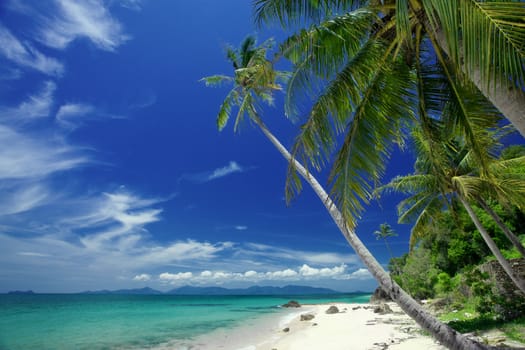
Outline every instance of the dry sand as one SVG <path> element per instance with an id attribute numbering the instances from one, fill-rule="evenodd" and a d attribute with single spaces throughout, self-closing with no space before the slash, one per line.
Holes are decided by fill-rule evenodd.
<path id="1" fill-rule="evenodd" d="M 280 326 L 272 340 L 256 346 L 251 346 L 244 349 L 271 350 L 347 350 L 412 349 L 417 350 L 426 349 L 431 350 L 446 349 L 421 331 L 420 327 L 411 319 L 394 303 L 387 303 L 394 312 L 382 315 L 373 312 L 373 306 L 366 304 L 351 304 L 335 303 L 327 305 L 315 305 L 300 314 L 314 314 L 314 319 L 307 321 L 300 321 L 300 315 L 296 314 L 289 322 L 281 322 Z M 331 305 L 335 305 L 341 312 L 333 314 L 324 313 Z M 286 328 L 290 329 L 286 332 L 282 330 Z"/>

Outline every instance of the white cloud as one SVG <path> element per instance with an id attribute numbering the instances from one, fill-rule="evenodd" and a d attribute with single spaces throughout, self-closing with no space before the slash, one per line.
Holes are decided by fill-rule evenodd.
<path id="1" fill-rule="evenodd" d="M 208 181 L 210 181 L 219 178 L 224 177 L 237 172 L 243 172 L 244 170 L 239 164 L 234 161 L 230 161 L 230 162 L 227 166 L 216 169 L 208 176 Z"/>
<path id="2" fill-rule="evenodd" d="M 361 268 L 349 274 L 345 279 L 349 279 L 364 280 L 373 279 L 373 277 L 371 273 L 368 270 L 364 268 Z"/>
<path id="3" fill-rule="evenodd" d="M 292 249 L 261 244 L 248 243 L 245 245 L 246 249 L 239 252 L 239 254 L 251 259 L 268 259 L 292 261 L 303 261 L 310 264 L 342 264 L 340 263 L 354 264 L 358 262 L 358 257 L 354 254 L 344 254 L 328 252 L 305 251 L 297 249 Z"/>
<path id="4" fill-rule="evenodd" d="M 15 185 L 12 188 L 0 190 L 0 194 L 2 195 L 2 200 L 0 203 L 0 216 L 22 213 L 33 209 L 43 204 L 48 200 L 50 195 L 48 189 L 41 185 L 24 185 L 23 186 Z"/>
<path id="5" fill-rule="evenodd" d="M 252 270 L 248 271 L 247 270 L 244 274 L 244 277 L 250 278 L 255 277 L 258 275 L 256 271 Z"/>
<path id="6" fill-rule="evenodd" d="M 193 276 L 192 272 L 181 272 L 176 274 L 168 273 L 163 273 L 159 275 L 159 279 L 162 281 L 171 282 L 171 283 L 180 281 L 181 280 L 188 280 L 192 278 Z"/>
<path id="7" fill-rule="evenodd" d="M 141 275 L 136 275 L 133 279 L 134 281 L 138 281 L 145 282 L 150 280 L 151 278 L 152 277 L 148 274 L 139 274 Z"/>
<path id="8" fill-rule="evenodd" d="M 0 23 L 0 54 L 18 65 L 31 68 L 49 75 L 57 76 L 61 75 L 64 69 L 63 65 L 58 60 L 46 56 L 36 49 L 29 42 L 22 43 L 6 28 Z"/>
<path id="9" fill-rule="evenodd" d="M 66 104 L 61 106 L 58 110 L 56 116 L 57 121 L 62 124 L 69 127 L 75 125 L 79 121 L 75 120 L 87 114 L 93 113 L 95 109 L 93 106 L 87 104 L 77 103 Z"/>
<path id="10" fill-rule="evenodd" d="M 119 0 L 120 6 L 121 6 L 128 9 L 136 11 L 140 11 L 142 8 L 142 0 Z"/>
<path id="11" fill-rule="evenodd" d="M 346 269 L 346 265 L 342 264 L 340 266 L 336 266 L 332 268 L 315 268 L 311 267 L 305 264 L 299 269 L 299 273 L 303 276 L 308 277 L 313 277 L 324 278 L 338 276 L 344 274 Z"/>
<path id="12" fill-rule="evenodd" d="M 45 140 L 27 135 L 22 134 L 7 127 L 0 125 L 0 144 L 9 145 L 0 149 L 0 180 L 13 179 L 32 179 L 49 175 L 58 172 L 72 169 L 87 163 L 89 159 L 70 146 L 50 140 Z"/>
<path id="13" fill-rule="evenodd" d="M 159 280 L 181 285 L 189 283 L 203 285 L 218 284 L 222 284 L 226 282 L 243 282 L 258 283 L 268 281 L 305 281 L 336 280 L 369 280 L 372 278 L 366 269 L 359 269 L 351 273 L 347 273 L 347 266 L 343 264 L 338 266 L 314 268 L 304 263 L 302 266 L 296 269 L 288 268 L 277 270 L 262 272 L 258 272 L 254 270 L 250 270 L 243 272 L 235 272 L 222 270 L 218 271 L 205 270 L 199 273 L 190 272 L 164 273 L 159 276 Z"/>
<path id="14" fill-rule="evenodd" d="M 96 0 L 72 1 L 74 0 L 55 0 L 57 7 L 57 13 L 51 18 L 44 18 L 39 38 L 44 44 L 57 49 L 64 49 L 73 41 L 79 38 L 87 38 L 100 49 L 108 51 L 113 51 L 130 38 L 123 31 L 122 26 L 117 20 L 112 17 L 102 1 Z"/>
<path id="15" fill-rule="evenodd" d="M 56 84 L 51 81 L 47 81 L 39 92 L 29 96 L 27 100 L 21 103 L 18 107 L 10 108 L 4 108 L 0 110 L 3 117 L 14 119 L 19 122 L 28 121 L 32 119 L 45 117 L 49 116 L 51 108 L 53 104 L 53 96 L 56 89 Z"/>
<path id="16" fill-rule="evenodd" d="M 89 104 L 81 103 L 68 103 L 59 107 L 59 108 L 56 114 L 56 120 L 58 124 L 64 128 L 72 130 L 77 128 L 86 122 L 91 120 L 95 120 L 104 118 L 115 119 L 121 119 L 125 117 L 116 115 L 112 115 L 99 110 L 93 106 Z"/>
<path id="17" fill-rule="evenodd" d="M 300 274 L 299 273 L 291 269 L 285 269 L 285 270 L 269 272 L 267 272 L 264 276 L 269 279 L 287 279 L 292 277 L 296 277 Z"/>
<path id="18" fill-rule="evenodd" d="M 235 226 L 235 229 L 241 231 L 247 230 L 248 228 L 247 226 L 243 225 L 239 225 Z"/>

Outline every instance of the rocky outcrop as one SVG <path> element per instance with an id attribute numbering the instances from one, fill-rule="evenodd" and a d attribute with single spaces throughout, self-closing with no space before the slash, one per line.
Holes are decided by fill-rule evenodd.
<path id="1" fill-rule="evenodd" d="M 287 303 L 282 305 L 282 307 L 289 308 L 298 308 L 302 306 L 296 301 L 292 300 Z"/>
<path id="2" fill-rule="evenodd" d="M 331 306 L 324 312 L 327 314 L 332 314 L 339 313 L 339 309 L 335 306 Z"/>
<path id="3" fill-rule="evenodd" d="M 498 296 L 500 300 L 494 307 L 494 311 L 498 313 L 503 319 L 512 319 L 523 316 L 525 313 L 525 296 L 521 291 L 516 288 L 514 284 L 498 262 L 494 260 L 486 263 L 480 266 L 479 270 L 487 274 L 490 282 L 493 286 L 493 293 Z M 519 259 L 511 259 L 509 262 L 515 274 L 525 279 L 525 259 L 521 258 Z"/>
<path id="4" fill-rule="evenodd" d="M 373 294 L 370 298 L 370 303 L 373 304 L 378 304 L 386 302 L 393 301 L 392 300 L 386 291 L 384 291 L 381 287 L 377 287 Z"/>
<path id="5" fill-rule="evenodd" d="M 487 273 L 491 282 L 492 282 L 497 290 L 498 294 L 510 297 L 516 297 L 518 296 L 525 297 L 514 285 L 509 276 L 505 272 L 499 263 L 495 260 L 486 263 L 480 266 L 480 270 Z M 508 260 L 515 274 L 525 279 L 525 259 L 521 258 L 522 259 L 514 259 Z"/>

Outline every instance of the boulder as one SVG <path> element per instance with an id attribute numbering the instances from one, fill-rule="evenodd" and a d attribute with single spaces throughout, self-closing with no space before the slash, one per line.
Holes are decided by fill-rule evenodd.
<path id="1" fill-rule="evenodd" d="M 282 305 L 282 307 L 291 308 L 298 308 L 302 306 L 296 301 L 292 300 L 287 303 Z"/>
<path id="2" fill-rule="evenodd" d="M 378 304 L 390 301 L 392 301 L 392 300 L 386 291 L 384 291 L 381 287 L 377 287 L 373 294 L 370 298 L 370 303 L 373 304 Z"/>
<path id="3" fill-rule="evenodd" d="M 291 328 L 287 327 L 283 329 L 283 333 L 284 331 L 285 333 L 290 331 L 290 329 Z"/>
<path id="4" fill-rule="evenodd" d="M 332 314 L 339 313 L 339 309 L 335 306 L 331 306 L 324 312 L 327 314 Z"/>
<path id="5" fill-rule="evenodd" d="M 300 317 L 300 321 L 308 321 L 312 320 L 315 316 L 312 314 L 302 314 Z"/>
<path id="6" fill-rule="evenodd" d="M 393 313 L 392 309 L 390 308 L 388 304 L 383 303 L 383 304 L 376 305 L 373 310 L 374 313 L 377 313 L 381 315 L 392 313 Z"/>

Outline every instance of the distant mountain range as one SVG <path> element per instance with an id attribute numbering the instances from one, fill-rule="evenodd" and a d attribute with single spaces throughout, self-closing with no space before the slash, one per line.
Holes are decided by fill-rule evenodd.
<path id="1" fill-rule="evenodd" d="M 80 294 L 107 294 L 130 295 L 210 295 L 317 295 L 340 294 L 342 293 L 329 289 L 304 286 L 289 285 L 284 287 L 260 286 L 253 286 L 248 288 L 236 289 L 230 289 L 219 287 L 201 287 L 185 286 L 178 288 L 176 288 L 166 292 L 162 292 L 148 287 L 139 289 L 124 289 L 109 291 L 110 290 L 87 291 Z"/>

